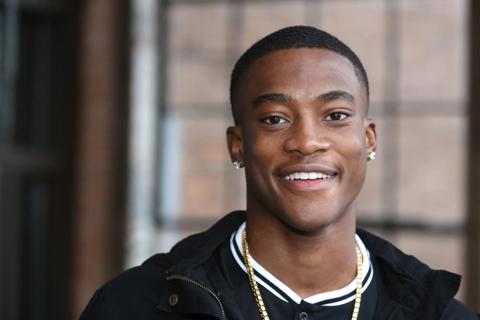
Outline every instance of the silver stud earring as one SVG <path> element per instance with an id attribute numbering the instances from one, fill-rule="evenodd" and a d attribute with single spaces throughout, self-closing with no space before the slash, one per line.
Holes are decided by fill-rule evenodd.
<path id="1" fill-rule="evenodd" d="M 372 152 L 369 152 L 368 156 L 368 160 L 375 160 L 376 158 L 376 152 L 374 151 L 370 151 Z"/>
<path id="2" fill-rule="evenodd" d="M 233 162 L 234 167 L 238 170 L 241 168 L 242 164 L 240 161 L 236 160 Z"/>

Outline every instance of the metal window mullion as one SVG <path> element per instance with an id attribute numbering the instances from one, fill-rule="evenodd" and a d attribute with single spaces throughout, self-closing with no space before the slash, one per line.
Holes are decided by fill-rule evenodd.
<path id="1" fill-rule="evenodd" d="M 399 52 L 400 31 L 398 9 L 399 4 L 394 0 L 386 0 L 386 35 L 385 44 L 386 48 L 385 65 L 387 76 L 385 97 L 388 99 L 385 104 L 385 124 L 388 128 L 384 137 L 380 150 L 383 155 L 382 160 L 383 173 L 382 174 L 382 209 L 385 220 L 394 220 L 398 218 L 398 189 L 399 165 L 398 161 L 400 128 L 398 115 L 399 113 L 399 98 L 398 88 L 400 83 Z"/>
<path id="2" fill-rule="evenodd" d="M 157 36 L 159 31 L 158 11 L 161 5 L 161 1 L 151 0 L 133 0 L 131 4 L 131 63 L 130 96 L 129 152 L 128 180 L 129 180 L 127 205 L 128 219 L 128 234 L 126 258 L 126 266 L 138 265 L 147 256 L 153 254 L 153 247 L 154 235 L 153 231 L 156 190 L 156 170 L 157 154 L 158 108 L 158 98 L 157 85 L 159 78 L 157 66 L 159 62 Z"/>

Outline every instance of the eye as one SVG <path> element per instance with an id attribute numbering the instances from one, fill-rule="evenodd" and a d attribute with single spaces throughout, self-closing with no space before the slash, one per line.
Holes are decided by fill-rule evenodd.
<path id="1" fill-rule="evenodd" d="M 288 121 L 279 116 L 268 116 L 270 117 L 263 118 L 262 121 L 268 124 L 273 125 L 282 124 L 287 122 Z"/>
<path id="2" fill-rule="evenodd" d="M 325 120 L 330 121 L 338 121 L 346 119 L 348 116 L 349 118 L 349 114 L 347 114 L 343 112 L 335 112 L 328 114 L 325 118 Z"/>

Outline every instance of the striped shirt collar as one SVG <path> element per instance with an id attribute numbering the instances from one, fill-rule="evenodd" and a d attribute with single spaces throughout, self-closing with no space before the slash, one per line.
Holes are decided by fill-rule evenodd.
<path id="1" fill-rule="evenodd" d="M 303 301 L 312 304 L 319 304 L 325 306 L 336 306 L 348 303 L 355 299 L 356 279 L 353 279 L 351 283 L 344 287 L 336 290 L 319 293 L 304 299 L 303 299 L 285 284 L 260 265 L 253 257 L 249 256 L 251 265 L 254 271 L 255 281 L 278 298 L 285 302 L 290 302 L 299 304 Z M 238 266 L 246 273 L 246 269 L 243 258 L 242 247 L 242 240 L 241 236 L 246 224 L 244 223 L 230 236 L 230 250 Z M 370 255 L 364 244 L 357 234 L 355 237 L 363 257 L 363 270 L 362 268 L 363 280 L 362 293 L 368 288 L 373 278 L 373 267 L 370 261 Z"/>

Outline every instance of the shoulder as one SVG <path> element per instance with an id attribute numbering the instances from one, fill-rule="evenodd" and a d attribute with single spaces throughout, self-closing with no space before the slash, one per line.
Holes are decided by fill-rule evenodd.
<path id="1" fill-rule="evenodd" d="M 140 266 L 132 268 L 123 272 L 119 275 L 105 284 L 95 292 L 81 316 L 80 320 L 109 319 L 119 319 L 148 318 L 148 312 L 154 312 L 156 304 L 160 301 L 166 279 L 165 267 L 168 260 L 166 255 L 160 254 L 152 257 L 145 263 Z"/>
<path id="2" fill-rule="evenodd" d="M 453 299 L 447 308 L 442 316 L 441 320 L 453 320 L 457 319 L 472 320 L 476 320 L 480 319 L 480 315 L 467 307 L 457 300 Z"/>
<path id="3" fill-rule="evenodd" d="M 197 243 L 195 237 L 180 242 L 169 254 L 157 254 L 150 258 L 141 265 L 125 271 L 99 288 L 94 294 L 81 316 L 79 320 L 121 320 L 140 319 L 144 320 L 151 319 L 183 319 L 188 317 L 179 314 L 171 308 L 170 297 L 174 294 L 182 295 L 182 305 L 203 305 L 199 302 L 211 301 L 212 297 L 208 294 L 208 299 L 201 299 L 206 296 L 203 289 L 199 291 L 196 286 L 191 286 L 189 281 L 183 281 L 182 277 L 196 279 L 201 283 L 205 278 L 204 265 L 197 262 L 205 259 L 199 257 L 197 252 L 193 249 Z M 190 247 L 191 258 L 187 260 L 185 252 Z M 187 245 L 192 242 L 192 246 Z"/>
<path id="4" fill-rule="evenodd" d="M 112 319 L 118 320 L 127 319 L 148 319 L 155 318 L 156 310 L 161 301 L 165 301 L 165 296 L 170 283 L 167 279 L 167 273 L 187 275 L 198 269 L 210 259 L 215 251 L 232 233 L 244 220 L 244 212 L 237 211 L 227 215 L 208 230 L 188 237 L 179 242 L 166 254 L 157 254 L 151 257 L 140 266 L 125 271 L 96 291 L 83 313 L 81 320 Z"/>
<path id="5" fill-rule="evenodd" d="M 413 286 L 414 284 L 423 285 L 427 285 L 434 281 L 438 281 L 446 285 L 448 290 L 456 292 L 460 282 L 460 276 L 443 270 L 436 270 L 432 269 L 427 265 L 412 255 L 406 254 L 390 242 L 370 233 L 359 229 L 358 233 L 370 253 L 371 258 L 376 261 L 385 273 L 392 276 L 392 280 L 397 280 L 400 275 L 402 282 L 411 281 Z"/>
<path id="6" fill-rule="evenodd" d="M 379 280 L 379 287 L 381 291 L 380 300 L 380 309 L 385 310 L 394 308 L 408 314 L 414 314 L 426 319 L 478 319 L 476 314 L 458 301 L 454 299 L 460 284 L 461 276 L 442 270 L 434 270 L 413 256 L 404 253 L 389 242 L 365 231 L 359 230 L 357 232 L 368 249 Z"/>

